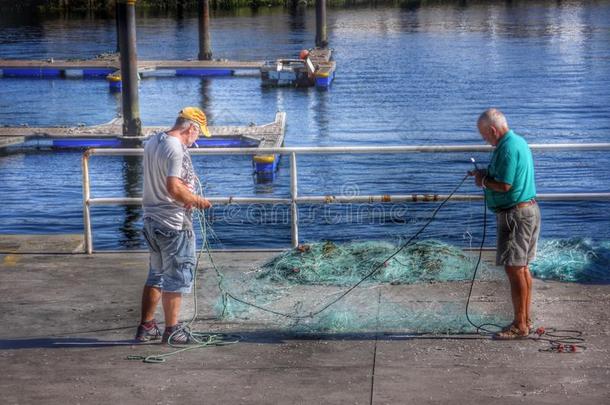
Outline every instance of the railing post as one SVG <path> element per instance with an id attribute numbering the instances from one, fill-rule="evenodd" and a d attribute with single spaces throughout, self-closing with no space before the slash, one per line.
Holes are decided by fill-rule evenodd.
<path id="1" fill-rule="evenodd" d="M 293 248 L 297 247 L 299 243 L 298 228 L 298 206 L 296 200 L 298 196 L 297 185 L 297 170 L 296 155 L 293 151 L 290 156 L 291 156 L 290 176 L 291 184 L 290 182 L 291 204 L 291 244 Z"/>
<path id="2" fill-rule="evenodd" d="M 83 212 L 84 234 L 84 249 L 86 254 L 92 254 L 92 233 L 90 217 L 90 207 L 89 203 L 90 195 L 89 165 L 88 164 L 90 152 L 86 150 L 82 157 L 83 193 Z"/>

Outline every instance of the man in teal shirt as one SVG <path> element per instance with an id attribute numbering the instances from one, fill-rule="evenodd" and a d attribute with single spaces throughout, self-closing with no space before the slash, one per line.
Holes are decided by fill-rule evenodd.
<path id="1" fill-rule="evenodd" d="M 477 123 L 478 129 L 482 137 L 486 142 L 495 147 L 488 168 L 471 172 L 475 177 L 475 184 L 484 189 L 486 203 L 489 209 L 496 213 L 497 225 L 497 242 L 496 265 L 503 265 L 510 281 L 511 295 L 514 312 L 514 320 L 508 327 L 494 336 L 498 339 L 513 339 L 527 336 L 533 326 L 530 313 L 532 289 L 532 279 L 529 269 L 529 263 L 535 258 L 537 242 L 540 229 L 540 211 L 535 199 L 536 193 L 533 160 L 531 150 L 524 139 L 509 129 L 505 116 L 498 109 L 489 109 L 480 116 Z"/>

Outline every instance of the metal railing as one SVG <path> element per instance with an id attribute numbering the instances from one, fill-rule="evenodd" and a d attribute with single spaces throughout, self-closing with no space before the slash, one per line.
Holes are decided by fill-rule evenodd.
<path id="1" fill-rule="evenodd" d="M 298 204 L 360 203 L 434 202 L 444 200 L 449 195 L 437 194 L 403 194 L 389 195 L 343 196 L 328 195 L 298 197 L 298 186 L 297 155 L 314 154 L 388 154 L 435 153 L 491 152 L 493 147 L 485 145 L 431 145 L 422 146 L 310 147 L 256 148 L 226 148 L 190 149 L 191 155 L 256 155 L 267 154 L 290 155 L 290 198 L 240 197 L 213 197 L 208 199 L 215 205 L 232 204 L 283 204 L 290 205 L 291 221 L 291 243 L 294 248 L 299 244 L 298 227 Z M 141 205 L 142 198 L 91 198 L 89 171 L 89 158 L 94 155 L 113 156 L 143 156 L 143 149 L 101 149 L 95 148 L 85 151 L 82 160 L 83 184 L 83 211 L 85 252 L 89 254 L 93 253 L 90 207 L 98 205 Z M 532 151 L 610 151 L 610 143 L 590 143 L 586 144 L 530 144 Z M 610 201 L 610 192 L 605 193 L 566 193 L 538 194 L 536 199 L 548 201 Z M 480 194 L 454 194 L 449 200 L 456 201 L 469 201 L 480 200 L 484 197 Z"/>

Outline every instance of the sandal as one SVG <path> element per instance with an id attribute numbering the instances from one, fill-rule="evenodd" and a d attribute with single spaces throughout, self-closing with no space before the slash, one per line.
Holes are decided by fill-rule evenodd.
<path id="1" fill-rule="evenodd" d="M 528 318 L 526 323 L 529 331 L 531 334 L 533 330 L 534 332 L 534 324 L 532 320 Z M 506 332 L 508 331 L 515 326 L 514 323 L 511 323 L 501 329 L 501 332 Z"/>
<path id="2" fill-rule="evenodd" d="M 493 339 L 498 340 L 511 340 L 527 338 L 529 334 L 529 329 L 525 332 L 521 331 L 512 324 L 507 330 L 504 330 L 493 335 Z"/>

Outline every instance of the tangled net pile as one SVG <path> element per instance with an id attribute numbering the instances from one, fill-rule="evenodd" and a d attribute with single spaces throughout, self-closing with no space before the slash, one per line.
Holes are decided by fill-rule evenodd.
<path id="1" fill-rule="evenodd" d="M 610 283 L 610 241 L 595 242 L 586 238 L 574 238 L 565 240 L 553 240 L 543 241 L 540 245 L 536 259 L 530 266 L 534 276 L 541 279 L 573 282 L 592 283 Z"/>
<path id="2" fill-rule="evenodd" d="M 364 332 L 382 329 L 415 333 L 457 333 L 474 331 L 466 319 L 464 311 L 467 287 L 451 288 L 449 282 L 469 281 L 474 270 L 478 255 L 464 253 L 461 249 L 435 240 L 424 240 L 409 245 L 388 261 L 390 256 L 397 251 L 398 246 L 387 242 L 356 242 L 341 244 L 326 242 L 303 245 L 281 254 L 251 272 L 222 274 L 221 290 L 225 292 L 216 304 L 217 315 L 224 320 L 247 321 L 301 332 Z M 471 311 L 470 317 L 481 323 L 490 321 L 504 323 L 508 321 L 508 312 L 481 305 Z M 322 311 L 318 311 L 357 283 L 379 265 L 379 270 L 346 296 Z M 492 273 L 483 265 L 478 279 L 502 278 L 503 274 Z M 416 286 L 422 283 L 429 283 L 425 288 Z"/>
<path id="3" fill-rule="evenodd" d="M 474 263 L 462 250 L 444 243 L 433 240 L 428 240 L 415 243 L 407 247 L 387 262 L 385 261 L 398 247 L 390 243 L 378 242 L 358 242 L 340 245 L 330 242 L 301 245 L 296 249 L 283 253 L 264 265 L 257 276 L 260 279 L 267 279 L 273 282 L 282 282 L 294 284 L 312 284 L 348 286 L 356 283 L 368 274 L 371 269 L 382 263 L 382 268 L 366 281 L 370 283 L 410 284 L 422 282 L 467 280 L 472 274 Z"/>
<path id="4" fill-rule="evenodd" d="M 468 253 L 459 248 L 434 240 L 422 240 L 407 246 L 390 259 L 400 246 L 387 242 L 355 242 L 340 244 L 325 242 L 308 244 L 282 253 L 261 266 L 246 273 L 219 273 L 222 296 L 215 305 L 217 316 L 225 320 L 251 323 L 299 332 L 364 332 L 378 330 L 418 333 L 460 333 L 474 331 L 465 316 L 465 304 L 466 286 L 453 284 L 470 280 L 476 264 L 477 252 Z M 590 239 L 542 240 L 536 261 L 530 265 L 533 275 L 538 278 L 562 281 L 596 283 L 610 283 L 610 241 L 594 242 Z M 477 277 L 479 281 L 500 280 L 491 287 L 490 283 L 484 287 L 483 293 L 496 296 L 495 303 L 481 301 L 470 307 L 470 318 L 477 324 L 487 323 L 504 324 L 510 320 L 509 292 L 503 271 L 490 269 L 482 263 Z M 347 290 L 358 283 L 377 267 L 376 271 L 354 290 L 343 296 Z M 501 300 L 506 300 L 505 307 L 498 307 Z M 417 287 L 423 283 L 427 283 L 425 288 Z M 500 287 L 504 291 L 491 291 Z"/>

